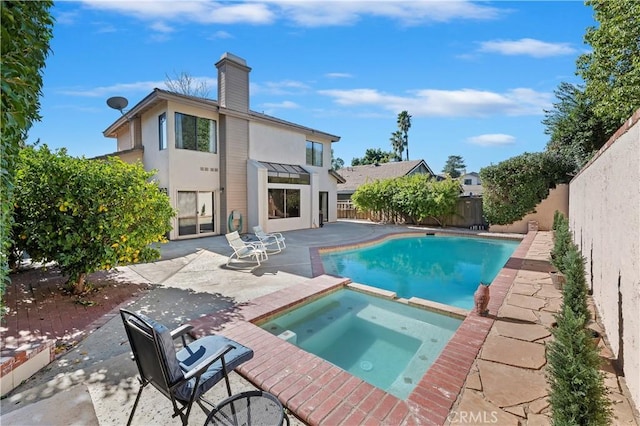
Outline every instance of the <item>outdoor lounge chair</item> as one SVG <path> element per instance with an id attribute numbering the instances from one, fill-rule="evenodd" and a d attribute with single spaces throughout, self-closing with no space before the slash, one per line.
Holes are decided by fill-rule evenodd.
<path id="1" fill-rule="evenodd" d="M 281 233 L 266 233 L 259 225 L 253 227 L 254 232 L 256 236 L 263 244 L 267 250 L 272 250 L 274 254 L 282 251 L 282 249 L 286 248 L 285 239 Z M 275 248 L 270 249 L 271 246 L 275 246 Z"/>
<path id="2" fill-rule="evenodd" d="M 241 239 L 237 231 L 225 235 L 229 244 L 234 251 L 234 253 L 228 258 L 227 266 L 235 256 L 236 259 L 253 258 L 257 262 L 257 266 L 261 266 L 261 261 L 268 259 L 267 251 L 264 245 L 260 242 L 246 242 Z"/>
<path id="3" fill-rule="evenodd" d="M 201 402 L 205 402 L 212 407 L 216 406 L 203 398 L 203 394 L 224 378 L 228 395 L 232 395 L 228 376 L 228 372 L 253 357 L 253 351 L 242 345 L 221 335 L 209 335 L 187 344 L 185 334 L 193 328 L 191 325 L 183 325 L 172 331 L 141 314 L 121 309 L 120 313 L 140 376 L 140 388 L 136 398 L 127 425 L 131 424 L 136 409 L 142 392 L 147 385 L 151 384 L 173 403 L 173 417 L 180 417 L 183 425 L 187 424 L 193 402 L 197 402 L 206 414 L 210 412 Z M 180 336 L 182 340 L 182 349 L 176 351 L 173 340 Z"/>

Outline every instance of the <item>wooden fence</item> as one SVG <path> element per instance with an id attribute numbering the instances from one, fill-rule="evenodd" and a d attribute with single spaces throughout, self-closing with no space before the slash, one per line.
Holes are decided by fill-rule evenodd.
<path id="1" fill-rule="evenodd" d="M 483 216 L 482 201 L 482 197 L 460 197 L 457 204 L 456 213 L 445 220 L 445 225 L 448 226 L 466 228 L 477 227 L 479 228 L 488 226 Z M 370 220 L 376 222 L 388 222 L 405 223 L 405 218 L 401 217 L 386 217 L 382 214 L 366 211 L 358 211 L 350 201 L 339 201 L 337 207 L 337 213 L 338 219 L 353 219 Z M 439 226 L 438 222 L 431 218 L 427 218 L 418 225 L 433 226 Z"/>

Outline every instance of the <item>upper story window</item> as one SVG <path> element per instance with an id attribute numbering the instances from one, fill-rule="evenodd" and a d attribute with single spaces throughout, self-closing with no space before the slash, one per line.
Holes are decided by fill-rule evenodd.
<path id="1" fill-rule="evenodd" d="M 309 165 L 323 167 L 323 144 L 318 142 L 306 141 L 306 164 Z"/>
<path id="2" fill-rule="evenodd" d="M 163 150 L 167 148 L 167 132 L 166 113 L 162 113 L 158 118 L 159 134 L 159 150 Z"/>
<path id="3" fill-rule="evenodd" d="M 470 179 L 464 179 L 464 185 L 472 185 L 472 179 L 468 178 Z"/>
<path id="4" fill-rule="evenodd" d="M 203 152 L 217 153 L 217 147 L 216 121 L 180 113 L 175 113 L 176 143 L 176 148 L 192 150 Z"/>

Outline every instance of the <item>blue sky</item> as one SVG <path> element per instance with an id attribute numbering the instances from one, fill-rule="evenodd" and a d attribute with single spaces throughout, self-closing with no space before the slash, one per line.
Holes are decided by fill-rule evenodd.
<path id="1" fill-rule="evenodd" d="M 413 116 L 408 138 L 410 159 L 424 159 L 436 173 L 441 171 L 449 155 L 462 155 L 470 172 L 522 153 L 543 150 L 548 139 L 541 121 L 554 100 L 553 92 L 561 81 L 580 83 L 575 74 L 577 56 L 589 48 L 582 41 L 587 26 L 595 25 L 591 8 L 578 1 L 475 2 L 465 1 L 258 1 L 254 2 L 178 1 L 57 1 L 52 11 L 57 22 L 45 71 L 40 121 L 29 132 L 28 142 L 40 141 L 54 148 L 66 147 L 71 155 L 91 157 L 116 151 L 116 141 L 101 134 L 121 114 L 105 105 L 110 96 L 125 96 L 132 107 L 155 87 L 164 88 L 167 77 L 184 72 L 207 83 L 211 98 L 217 98 L 215 62 L 227 51 L 244 58 L 251 68 L 251 109 L 342 137 L 334 146 L 334 153 L 349 165 L 353 157 L 362 157 L 367 147 L 391 151 L 390 136 L 397 129 L 396 114 L 405 109 Z"/>

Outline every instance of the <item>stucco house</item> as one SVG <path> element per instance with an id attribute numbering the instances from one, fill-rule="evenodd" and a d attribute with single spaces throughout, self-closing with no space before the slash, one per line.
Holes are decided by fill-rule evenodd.
<path id="1" fill-rule="evenodd" d="M 460 195 L 465 196 L 479 196 L 483 194 L 483 189 L 480 178 L 479 174 L 476 172 L 469 172 L 471 173 L 466 173 L 460 176 L 459 179 L 462 185 L 463 193 Z"/>
<path id="2" fill-rule="evenodd" d="M 414 160 L 412 161 L 404 161 L 365 165 L 344 167 L 339 170 L 340 175 L 344 178 L 345 182 L 337 184 L 337 199 L 339 203 L 350 203 L 351 197 L 358 187 L 365 183 L 385 179 L 412 175 L 418 173 L 435 176 L 431 169 L 424 160 Z"/>
<path id="3" fill-rule="evenodd" d="M 244 59 L 226 52 L 215 65 L 218 71 L 218 101 L 155 89 L 102 132 L 105 137 L 117 139 L 117 151 L 113 154 L 128 162 L 141 161 L 147 170 L 157 170 L 156 178 L 160 186 L 168 195 L 177 213 L 169 239 L 190 238 L 222 234 L 232 231 L 252 232 L 252 226 L 259 225 L 266 231 L 285 231 L 319 226 L 320 214 L 325 221 L 336 221 L 337 183 L 343 179 L 331 169 L 331 144 L 340 140 L 338 136 L 249 110 L 249 74 L 251 70 Z"/>

